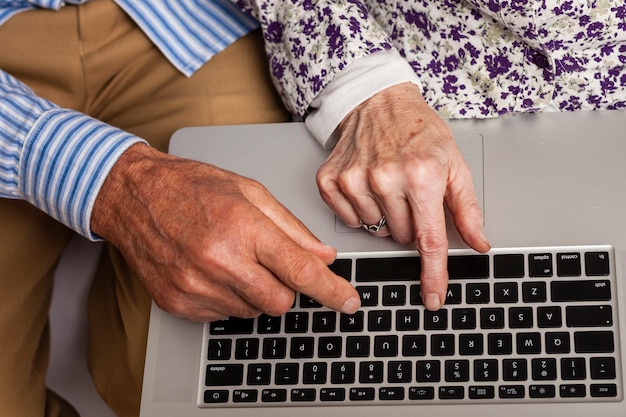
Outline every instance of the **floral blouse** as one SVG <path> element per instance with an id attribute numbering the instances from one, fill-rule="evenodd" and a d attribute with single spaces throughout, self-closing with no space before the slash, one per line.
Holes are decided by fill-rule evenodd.
<path id="1" fill-rule="evenodd" d="M 622 0 L 253 0 L 233 0 L 258 18 L 263 28 L 273 76 L 287 106 L 300 117 L 304 117 L 311 102 L 334 76 L 352 62 L 373 52 L 395 48 L 408 61 L 421 80 L 424 97 L 443 117 L 488 117 L 513 112 L 539 111 L 552 102 L 562 110 L 626 108 L 626 2 Z"/>

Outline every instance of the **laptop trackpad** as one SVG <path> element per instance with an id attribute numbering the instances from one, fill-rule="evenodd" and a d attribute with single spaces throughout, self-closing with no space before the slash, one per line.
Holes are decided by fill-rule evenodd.
<path id="1" fill-rule="evenodd" d="M 484 212 L 484 167 L 483 136 L 478 134 L 472 135 L 458 135 L 455 137 L 457 144 L 467 163 L 472 173 L 475 192 L 478 200 Z M 452 217 L 446 208 L 446 220 L 448 232 L 449 243 L 451 248 L 460 247 L 464 246 L 455 228 Z M 335 231 L 341 233 L 361 233 L 362 230 L 348 227 L 342 220 L 335 216 Z M 484 215 L 486 219 L 486 213 Z"/>

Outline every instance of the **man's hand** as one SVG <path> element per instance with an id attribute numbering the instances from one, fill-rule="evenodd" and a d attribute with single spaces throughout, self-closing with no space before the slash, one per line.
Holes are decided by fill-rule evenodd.
<path id="1" fill-rule="evenodd" d="M 388 88 L 357 107 L 340 124 L 340 140 L 326 162 L 318 171 L 317 180 L 322 198 L 342 219 L 348 226 L 359 227 L 362 223 L 375 226 L 384 215 L 388 226 L 374 233 L 379 236 L 392 235 L 395 240 L 404 244 L 415 243 L 422 261 L 421 286 L 425 306 L 434 311 L 444 304 L 447 287 L 447 252 L 448 248 L 444 209 L 444 202 L 454 217 L 455 224 L 465 242 L 479 252 L 487 252 L 490 247 L 482 231 L 482 212 L 475 195 L 471 174 L 456 145 L 447 125 L 426 103 L 415 85 L 408 83 Z"/>
<path id="2" fill-rule="evenodd" d="M 326 266 L 334 260 L 336 251 L 320 242 L 259 183 L 213 166 L 163 154 L 143 144 L 133 146 L 123 154 L 107 178 L 97 198 L 92 215 L 92 230 L 119 248 L 157 304 L 166 311 L 194 321 L 212 321 L 231 316 L 253 317 L 263 313 L 280 316 L 292 306 L 295 291 L 305 293 L 324 305 L 350 314 L 355 312 L 360 304 L 358 293 L 347 281 L 333 274 Z"/>

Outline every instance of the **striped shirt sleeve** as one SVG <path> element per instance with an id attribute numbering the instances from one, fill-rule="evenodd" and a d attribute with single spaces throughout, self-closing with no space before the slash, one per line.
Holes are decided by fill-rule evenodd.
<path id="1" fill-rule="evenodd" d="M 48 101 L 38 97 L 26 86 L 0 70 L 0 164 L 0 197 L 26 200 L 41 210 L 82 235 L 92 240 L 100 240 L 91 230 L 90 221 L 94 202 L 107 175 L 122 153 L 135 143 L 142 142 L 139 138 L 75 111 L 60 108 Z"/>

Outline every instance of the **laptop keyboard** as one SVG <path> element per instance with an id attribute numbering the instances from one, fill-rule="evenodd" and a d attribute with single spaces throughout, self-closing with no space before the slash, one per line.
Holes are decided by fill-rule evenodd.
<path id="1" fill-rule="evenodd" d="M 198 401 L 200 407 L 298 406 L 315 404 L 332 405 L 536 402 L 622 401 L 622 382 L 614 253 L 610 246 L 495 249 L 485 255 L 451 250 L 448 265 L 450 278 L 446 303 L 438 312 L 427 311 L 422 305 L 419 280 L 420 262 L 415 252 L 340 255 L 330 269 L 351 282 L 361 295 L 362 307 L 355 315 L 346 315 L 327 309 L 305 295 L 298 295 L 292 309 L 282 317 L 262 316 L 256 319 L 231 319 L 205 324 Z"/>

